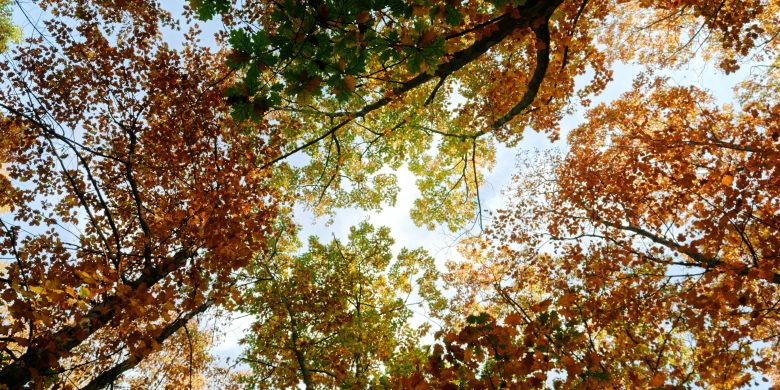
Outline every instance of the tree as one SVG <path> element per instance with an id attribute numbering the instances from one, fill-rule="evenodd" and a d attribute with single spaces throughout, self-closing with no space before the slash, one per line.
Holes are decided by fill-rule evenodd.
<path id="1" fill-rule="evenodd" d="M 101 389 L 109 387 L 154 389 L 167 388 L 188 388 L 192 389 L 219 388 L 237 388 L 235 377 L 228 368 L 220 366 L 218 361 L 210 351 L 218 341 L 217 321 L 201 322 L 197 316 L 212 306 L 212 302 L 207 303 L 167 323 L 164 329 L 151 341 L 154 350 L 143 356 L 120 356 L 114 359 L 110 368 L 98 373 L 94 371 L 95 367 L 91 359 L 95 349 L 104 348 L 104 343 L 111 343 L 116 337 L 110 328 L 91 336 L 88 345 L 82 346 L 65 361 L 65 365 L 71 368 L 57 377 L 51 384 L 61 387 L 77 387 L 83 389 Z M 171 316 L 179 315 L 172 311 Z"/>
<path id="2" fill-rule="evenodd" d="M 289 115 L 294 122 L 287 131 L 281 160 L 303 150 L 309 155 L 305 162 L 288 167 L 294 181 L 281 183 L 323 212 L 338 206 L 376 204 L 375 200 L 393 200 L 397 190 L 391 177 L 380 170 L 386 166 L 395 169 L 405 163 L 417 176 L 421 196 L 411 214 L 416 223 L 431 227 L 443 222 L 455 231 L 481 210 L 479 189 L 483 174 L 492 167 L 496 141 L 510 146 L 519 141 L 526 126 L 557 138 L 559 121 L 576 103 L 587 105 L 590 96 L 601 91 L 612 77 L 611 62 L 635 60 L 664 67 L 684 64 L 700 47 L 721 58 L 724 71 L 735 71 L 739 59 L 758 47 L 770 54 L 775 48 L 777 5 L 770 1 L 590 1 L 394 1 L 266 1 L 194 0 L 190 2 L 202 19 L 219 16 L 230 31 L 225 33 L 233 50 L 227 62 L 244 77 L 228 92 L 238 118 Z M 581 88 L 575 88 L 574 78 L 591 71 Z"/>
<path id="3" fill-rule="evenodd" d="M 472 313 L 439 334 L 440 341 L 428 361 L 418 366 L 418 372 L 398 381 L 404 388 L 425 384 L 438 388 L 463 388 L 496 387 L 539 388 L 552 381 L 555 388 L 591 388 L 660 387 L 664 385 L 687 387 L 739 388 L 753 382 L 755 372 L 767 372 L 777 365 L 776 322 L 771 313 L 738 314 L 733 311 L 713 312 L 704 299 L 691 300 L 691 292 L 701 288 L 701 281 L 693 277 L 684 280 L 656 264 L 621 266 L 637 259 L 618 258 L 609 248 L 593 248 L 576 257 L 522 256 L 491 256 L 476 265 L 468 262 L 457 268 L 458 293 Z M 479 244 L 471 249 L 485 253 Z"/>
<path id="4" fill-rule="evenodd" d="M 494 249 L 472 279 L 482 280 L 504 271 L 509 279 L 480 292 L 493 297 L 492 314 L 471 316 L 461 332 L 441 333 L 446 347 L 437 350 L 424 370 L 437 385 L 486 386 L 498 386 L 501 380 L 539 386 L 551 371 L 566 370 L 569 387 L 604 379 L 626 385 L 649 386 L 696 381 L 730 387 L 746 383 L 748 368 L 764 370 L 776 357 L 753 360 L 754 342 L 772 340 L 775 290 L 775 244 L 756 251 L 758 244 L 771 233 L 772 209 L 757 213 L 731 210 L 743 195 L 773 200 L 772 194 L 740 187 L 717 193 L 735 181 L 733 159 L 756 159 L 744 172 L 770 181 L 776 162 L 767 160 L 766 144 L 758 157 L 730 157 L 701 169 L 714 169 L 705 186 L 690 190 L 685 183 L 698 175 L 687 160 L 692 150 L 677 147 L 679 127 L 686 127 L 702 93 L 690 90 L 690 98 L 680 100 L 681 89 L 658 94 L 636 89 L 632 103 L 593 109 L 593 116 L 610 111 L 571 138 L 576 149 L 551 179 L 529 182 L 521 176 L 519 204 L 500 215 L 486 246 Z M 698 52 L 717 57 L 721 70 L 732 73 L 746 56 L 775 56 L 778 4 L 772 1 L 669 1 L 437 2 L 403 3 L 283 2 L 279 3 L 212 1 L 192 2 L 204 19 L 219 14 L 231 30 L 231 66 L 242 71 L 245 78 L 230 93 L 238 117 L 269 116 L 285 111 L 300 124 L 280 159 L 305 149 L 313 162 L 297 170 L 298 182 L 313 188 L 307 197 L 321 204 L 328 198 L 323 188 L 340 185 L 341 173 L 368 165 L 355 158 L 389 143 L 394 156 L 405 155 L 404 145 L 420 146 L 408 166 L 418 174 L 422 197 L 412 214 L 417 222 L 462 224 L 470 207 L 450 202 L 453 189 L 465 182 L 462 194 L 479 200 L 480 171 L 490 167 L 493 142 L 515 143 L 526 126 L 556 136 L 559 118 L 578 100 L 587 106 L 589 94 L 598 93 L 611 78 L 612 61 L 636 61 L 654 69 L 686 65 Z M 632 109 L 661 122 L 670 113 L 682 122 L 655 135 L 649 154 L 631 153 L 637 141 L 609 149 L 619 117 L 633 121 Z M 695 157 L 707 160 L 719 142 L 728 149 L 732 138 L 708 137 L 701 130 L 722 124 L 733 129 L 731 136 L 750 128 L 750 120 L 728 124 L 729 114 L 705 115 L 690 129 L 701 149 Z M 626 192 L 626 183 L 636 183 L 636 170 L 658 158 L 656 169 L 674 169 L 659 185 Z M 514 353 L 527 353 L 522 347 L 542 346 L 526 366 L 501 367 L 493 343 L 498 337 Z M 666 332 L 647 327 L 620 338 L 618 346 L 632 345 L 632 350 L 605 348 L 631 320 L 643 324 L 660 324 Z M 765 104 L 747 111 L 755 118 L 768 115 L 748 136 L 752 137 L 770 126 L 772 106 Z M 675 282 L 672 265 L 705 273 Z M 550 238 L 555 242 L 553 256 L 537 257 L 534 249 Z M 585 86 L 575 91 L 574 78 L 590 67 L 594 73 Z M 525 284 L 518 269 L 526 262 L 538 285 Z M 706 362 L 734 362 L 720 373 L 705 370 Z M 598 305 L 623 309 L 615 319 L 603 316 Z M 719 211 L 708 204 L 725 198 L 732 202 Z M 569 340 L 558 353 L 549 337 Z M 421 371 L 404 385 L 420 384 L 427 376 Z M 722 254 L 712 251 L 723 237 L 729 238 Z M 678 241 L 664 236 L 690 228 Z M 689 205 L 709 212 L 693 217 Z M 506 283 L 525 300 L 505 292 Z M 464 103 L 448 108 L 452 96 Z M 691 356 L 701 359 L 688 366 L 684 359 Z M 633 127 L 644 131 L 647 123 L 638 121 Z M 645 231 L 630 224 L 646 221 Z M 519 335 L 534 338 L 518 345 Z M 466 314 L 474 302 L 462 302 Z M 595 291 L 576 287 L 577 280 Z M 650 173 L 640 185 L 656 179 Z M 546 277 L 560 282 L 545 286 Z M 572 304 L 591 305 L 574 311 Z M 423 153 L 438 146 L 437 155 Z M 685 180 L 674 187 L 668 180 Z M 752 314 L 740 312 L 746 304 Z M 441 377 L 446 368 L 453 377 Z M 660 205 L 662 216 L 652 214 Z"/>
<path id="5" fill-rule="evenodd" d="M 780 364 L 778 322 L 780 286 L 775 200 L 780 186 L 773 172 L 778 165 L 777 101 L 769 94 L 754 95 L 753 83 L 746 83 L 740 109 L 715 106 L 707 93 L 692 87 L 671 87 L 663 79 L 638 78 L 633 90 L 607 105 L 599 105 L 590 111 L 586 122 L 570 134 L 571 150 L 565 156 L 547 155 L 539 165 L 530 164 L 516 176 L 511 206 L 498 212 L 488 238 L 470 243 L 467 262 L 455 266 L 449 280 L 460 290 L 456 304 L 466 313 L 484 313 L 466 318 L 466 324 L 442 335 L 443 344 L 421 371 L 405 380 L 445 384 L 457 381 L 467 387 L 503 382 L 538 387 L 557 372 L 566 372 L 564 387 L 588 386 L 659 387 L 663 385 L 735 388 L 751 384 L 756 372 L 768 375 Z"/>
<path id="6" fill-rule="evenodd" d="M 493 143 L 482 139 L 495 137 L 514 143 L 520 136 L 504 128 L 507 122 L 525 110 L 531 113 L 522 123 L 551 123 L 568 100 L 551 98 L 553 94 L 570 94 L 573 75 L 584 70 L 588 60 L 563 70 L 560 77 L 544 78 L 546 70 L 561 66 L 561 56 L 552 52 L 549 36 L 574 25 L 578 7 L 563 7 L 555 23 L 548 21 L 561 2 L 531 2 L 518 8 L 481 6 L 475 3 L 462 7 L 412 5 L 398 1 L 367 3 L 318 2 L 250 3 L 233 9 L 229 2 L 201 1 L 193 3 L 205 19 L 220 10 L 223 22 L 232 29 L 229 40 L 233 48 L 228 63 L 245 77 L 229 91 L 237 117 L 273 117 L 279 113 L 289 114 L 295 124 L 284 136 L 288 142 L 280 159 L 305 149 L 312 161 L 301 168 L 288 168 L 300 185 L 294 189 L 321 209 L 357 203 L 361 205 L 395 197 L 394 179 L 380 171 L 384 167 L 399 168 L 404 162 L 418 176 L 422 197 L 412 215 L 416 222 L 432 227 L 439 221 L 457 230 L 474 214 L 482 172 L 493 160 Z M 513 102 L 495 98 L 500 91 L 490 91 L 490 85 L 511 86 L 513 92 L 524 96 Z M 449 110 L 447 96 L 457 92 L 472 99 L 459 110 Z M 519 68 L 510 74 L 480 72 L 475 69 L 498 69 L 510 63 Z M 498 78 L 497 84 L 487 83 L 487 77 Z M 539 130 L 554 130 L 552 125 Z"/>
<path id="7" fill-rule="evenodd" d="M 58 383 L 73 369 L 121 374 L 115 364 L 126 371 L 154 350 L 206 304 L 219 303 L 231 285 L 230 275 L 264 247 L 266 233 L 278 204 L 261 164 L 274 156 L 274 149 L 265 145 L 273 126 L 266 123 L 243 123 L 230 119 L 221 82 L 231 71 L 219 66 L 222 56 L 196 44 L 194 31 L 180 50 L 169 47 L 161 37 L 161 28 L 173 21 L 152 2 L 99 3 L 43 1 L 55 17 L 43 22 L 48 35 L 29 40 L 0 65 L 4 87 L 0 93 L 0 151 L 8 176 L 0 179 L 0 204 L 11 209 L 2 218 L 1 256 L 11 262 L 0 280 L 0 298 L 11 319 L 0 322 L 0 384 L 13 388 L 25 386 L 81 386 L 87 383 Z"/>
<path id="8" fill-rule="evenodd" d="M 20 35 L 18 27 L 13 24 L 11 20 L 11 11 L 10 0 L 0 1 L 0 53 L 7 51 L 9 43 L 15 42 L 20 39 Z M 0 161 L 0 177 L 4 177 L 7 176 L 6 172 Z M 7 207 L 0 205 L 0 214 L 4 213 L 8 211 Z"/>
<path id="9" fill-rule="evenodd" d="M 349 388 L 365 388 L 386 385 L 388 375 L 408 371 L 411 361 L 420 357 L 416 347 L 420 337 L 427 333 L 426 326 L 416 330 L 409 325 L 412 308 L 440 310 L 444 302 L 436 287 L 438 276 L 433 260 L 425 251 L 402 249 L 394 260 L 391 248 L 394 242 L 388 228 L 376 228 L 365 222 L 350 229 L 348 242 L 344 243 L 335 238 L 325 246 L 312 236 L 304 253 L 294 254 L 301 246 L 292 238 L 281 235 L 273 244 L 269 257 L 248 268 L 247 280 L 253 285 L 241 296 L 241 309 L 257 318 L 243 343 L 247 346 L 243 359 L 252 369 L 252 373 L 243 380 L 251 387 L 291 388 L 303 384 L 307 389 L 340 387 Z"/>
<path id="10" fill-rule="evenodd" d="M 610 1 L 583 0 L 463 2 L 258 1 L 192 0 L 193 11 L 203 18 L 222 17 L 229 54 L 201 48 L 192 32 L 181 50 L 166 46 L 161 33 L 177 26 L 178 16 L 166 15 L 155 1 L 41 1 L 53 16 L 45 22 L 48 35 L 35 37 L 2 62 L 0 149 L 9 178 L 0 178 L 0 205 L 11 209 L 2 219 L 4 239 L 0 252 L 12 262 L 1 278 L 0 297 L 12 320 L 0 322 L 0 378 L 9 387 L 58 385 L 74 367 L 97 375 L 74 384 L 107 383 L 148 355 L 199 311 L 236 294 L 234 272 L 245 266 L 261 278 L 290 269 L 300 280 L 266 281 L 256 305 L 276 315 L 266 330 L 293 333 L 296 313 L 318 313 L 314 307 L 287 308 L 281 298 L 291 285 L 309 287 L 324 299 L 350 293 L 349 289 L 329 291 L 313 282 L 304 264 L 273 263 L 266 255 L 283 203 L 304 202 L 322 214 L 345 205 L 373 209 L 393 200 L 399 188 L 385 169 L 406 165 L 417 175 L 421 195 L 411 217 L 428 228 L 444 222 L 454 231 L 481 214 L 480 184 L 493 163 L 495 144 L 515 145 L 527 126 L 556 138 L 562 115 L 605 88 L 617 59 L 662 68 L 684 65 L 698 52 L 717 57 L 722 71 L 733 72 L 746 57 L 777 55 L 778 2 L 765 0 L 711 2 L 702 0 Z M 405 384 L 497 386 L 503 381 L 536 385 L 558 369 L 570 386 L 602 380 L 652 386 L 690 381 L 734 387 L 745 381 L 744 371 L 775 362 L 771 349 L 765 360 L 754 360 L 755 340 L 774 341 L 777 262 L 773 201 L 775 185 L 774 94 L 747 84 L 743 112 L 713 107 L 700 91 L 642 83 L 614 109 L 596 107 L 588 124 L 572 135 L 577 159 L 563 159 L 551 179 L 523 186 L 522 191 L 560 186 L 519 198 L 516 208 L 502 214 L 483 250 L 470 258 L 491 258 L 482 268 L 451 277 L 466 289 L 500 270 L 511 275 L 487 291 L 491 306 L 455 301 L 459 310 L 486 310 L 452 323 L 465 331 L 441 332 L 444 343 L 416 373 L 394 377 Z M 670 284 L 672 266 L 703 273 Z M 721 378 L 698 367 L 728 361 Z M 356 371 L 340 370 L 337 382 L 365 380 Z M 624 338 L 619 332 L 631 318 L 644 326 Z M 536 256 L 541 239 L 557 242 L 547 256 Z M 530 361 L 521 364 L 504 356 L 520 353 Z M 613 319 L 601 311 L 616 304 Z M 348 352 L 369 348 L 350 342 Z M 722 138 L 713 126 L 722 126 L 729 138 Z M 625 183 L 637 185 L 636 193 L 626 191 Z M 289 159 L 302 150 L 308 154 L 299 160 Z M 589 73 L 581 87 L 574 78 Z M 636 145 L 653 153 L 630 152 Z"/>

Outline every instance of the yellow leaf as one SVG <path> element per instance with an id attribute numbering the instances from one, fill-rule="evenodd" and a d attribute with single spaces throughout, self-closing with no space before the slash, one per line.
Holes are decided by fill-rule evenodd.
<path id="1" fill-rule="evenodd" d="M 727 186 L 731 186 L 733 182 L 733 176 L 728 174 L 727 174 L 723 176 L 721 180 L 722 185 Z"/>
<path id="2" fill-rule="evenodd" d="M 74 270 L 75 273 L 84 281 L 88 283 L 92 283 L 94 282 L 94 278 L 89 274 L 83 271 L 78 270 Z"/>

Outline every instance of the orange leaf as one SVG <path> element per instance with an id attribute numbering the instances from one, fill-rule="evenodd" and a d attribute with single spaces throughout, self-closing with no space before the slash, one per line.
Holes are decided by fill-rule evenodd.
<path id="1" fill-rule="evenodd" d="M 649 384 L 650 386 L 654 387 L 658 387 L 664 385 L 666 377 L 666 374 L 662 372 L 657 372 Z"/>
<path id="2" fill-rule="evenodd" d="M 350 91 L 354 91 L 356 86 L 356 79 L 354 76 L 350 75 L 346 75 L 344 78 L 344 85 L 346 90 Z"/>

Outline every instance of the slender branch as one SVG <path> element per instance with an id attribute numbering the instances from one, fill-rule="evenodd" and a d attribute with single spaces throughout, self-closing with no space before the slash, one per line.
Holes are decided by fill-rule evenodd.
<path id="1" fill-rule="evenodd" d="M 433 101 L 438 91 L 443 84 L 446 79 L 446 77 L 444 77 L 439 79 L 433 90 L 429 96 L 424 103 L 423 106 L 427 106 L 431 104 Z"/>
<path id="2" fill-rule="evenodd" d="M 606 226 L 621 230 L 632 232 L 641 236 L 647 238 L 656 243 L 664 246 L 670 249 L 675 250 L 687 256 L 692 259 L 695 263 L 674 263 L 679 265 L 703 267 L 708 269 L 722 266 L 728 264 L 723 261 L 713 257 L 708 257 L 691 249 L 685 247 L 677 243 L 638 227 L 630 225 L 621 225 L 597 218 L 598 222 Z M 773 273 L 770 282 L 774 284 L 780 284 L 780 273 Z M 746 273 L 751 267 L 742 267 L 740 274 Z"/>
<path id="3" fill-rule="evenodd" d="M 476 156 L 476 140 L 474 140 L 472 144 L 472 154 L 471 158 L 473 174 L 474 174 L 475 189 L 478 207 L 478 218 L 480 227 L 480 231 L 484 230 L 482 216 L 482 207 L 479 188 L 480 184 L 479 185 L 478 175 L 475 156 Z"/>
<path id="4" fill-rule="evenodd" d="M 468 29 L 455 33 L 450 34 L 445 37 L 445 40 L 449 40 L 455 38 L 466 35 L 470 33 L 497 22 L 508 17 L 508 14 L 503 14 L 497 17 L 476 25 Z"/>
<path id="5" fill-rule="evenodd" d="M 148 269 L 153 268 L 152 261 L 151 231 L 143 215 L 143 204 L 139 190 L 133 174 L 134 159 L 135 151 L 137 144 L 137 138 L 133 129 L 124 129 L 130 139 L 128 155 L 128 161 L 125 165 L 125 171 L 126 179 L 130 186 L 132 196 L 135 203 L 137 217 L 144 236 L 144 266 Z"/>

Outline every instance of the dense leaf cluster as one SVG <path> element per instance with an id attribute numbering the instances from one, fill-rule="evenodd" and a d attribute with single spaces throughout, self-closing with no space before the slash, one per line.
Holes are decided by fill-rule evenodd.
<path id="1" fill-rule="evenodd" d="M 179 16 L 152 0 L 40 0 L 41 22 L 23 44 L 13 45 L 16 29 L 10 18 L 11 1 L 0 5 L 0 153 L 0 314 L 0 388 L 104 388 L 117 384 L 140 387 L 355 388 L 740 388 L 780 376 L 780 175 L 780 142 L 777 59 L 780 7 L 778 0 L 462 0 L 279 0 L 190 0 Z M 396 201 L 400 169 L 414 173 L 419 194 L 409 216 L 420 226 L 458 231 L 479 225 L 478 234 L 459 239 L 460 259 L 438 264 L 424 249 L 395 249 L 390 230 L 364 222 L 352 228 L 347 238 L 299 243 L 294 218 L 301 206 L 333 218 L 342 207 L 376 211 Z M 528 128 L 558 139 L 562 118 L 577 108 L 588 112 L 569 136 L 565 154 L 545 153 L 520 165 L 507 194 L 508 204 L 486 219 L 481 193 L 499 145 L 514 147 Z M 720 104 L 707 91 L 652 75 L 701 61 L 733 74 L 744 62 L 771 64 L 737 87 L 735 105 Z M 218 309 L 253 316 L 237 370 L 221 367 L 210 353 L 216 329 L 200 314 Z M 616 63 L 635 63 L 646 69 L 624 96 L 591 108 L 591 99 L 610 84 Z M 203 45 L 194 19 L 220 21 L 216 48 Z M 183 30 L 181 46 L 166 42 Z"/>

